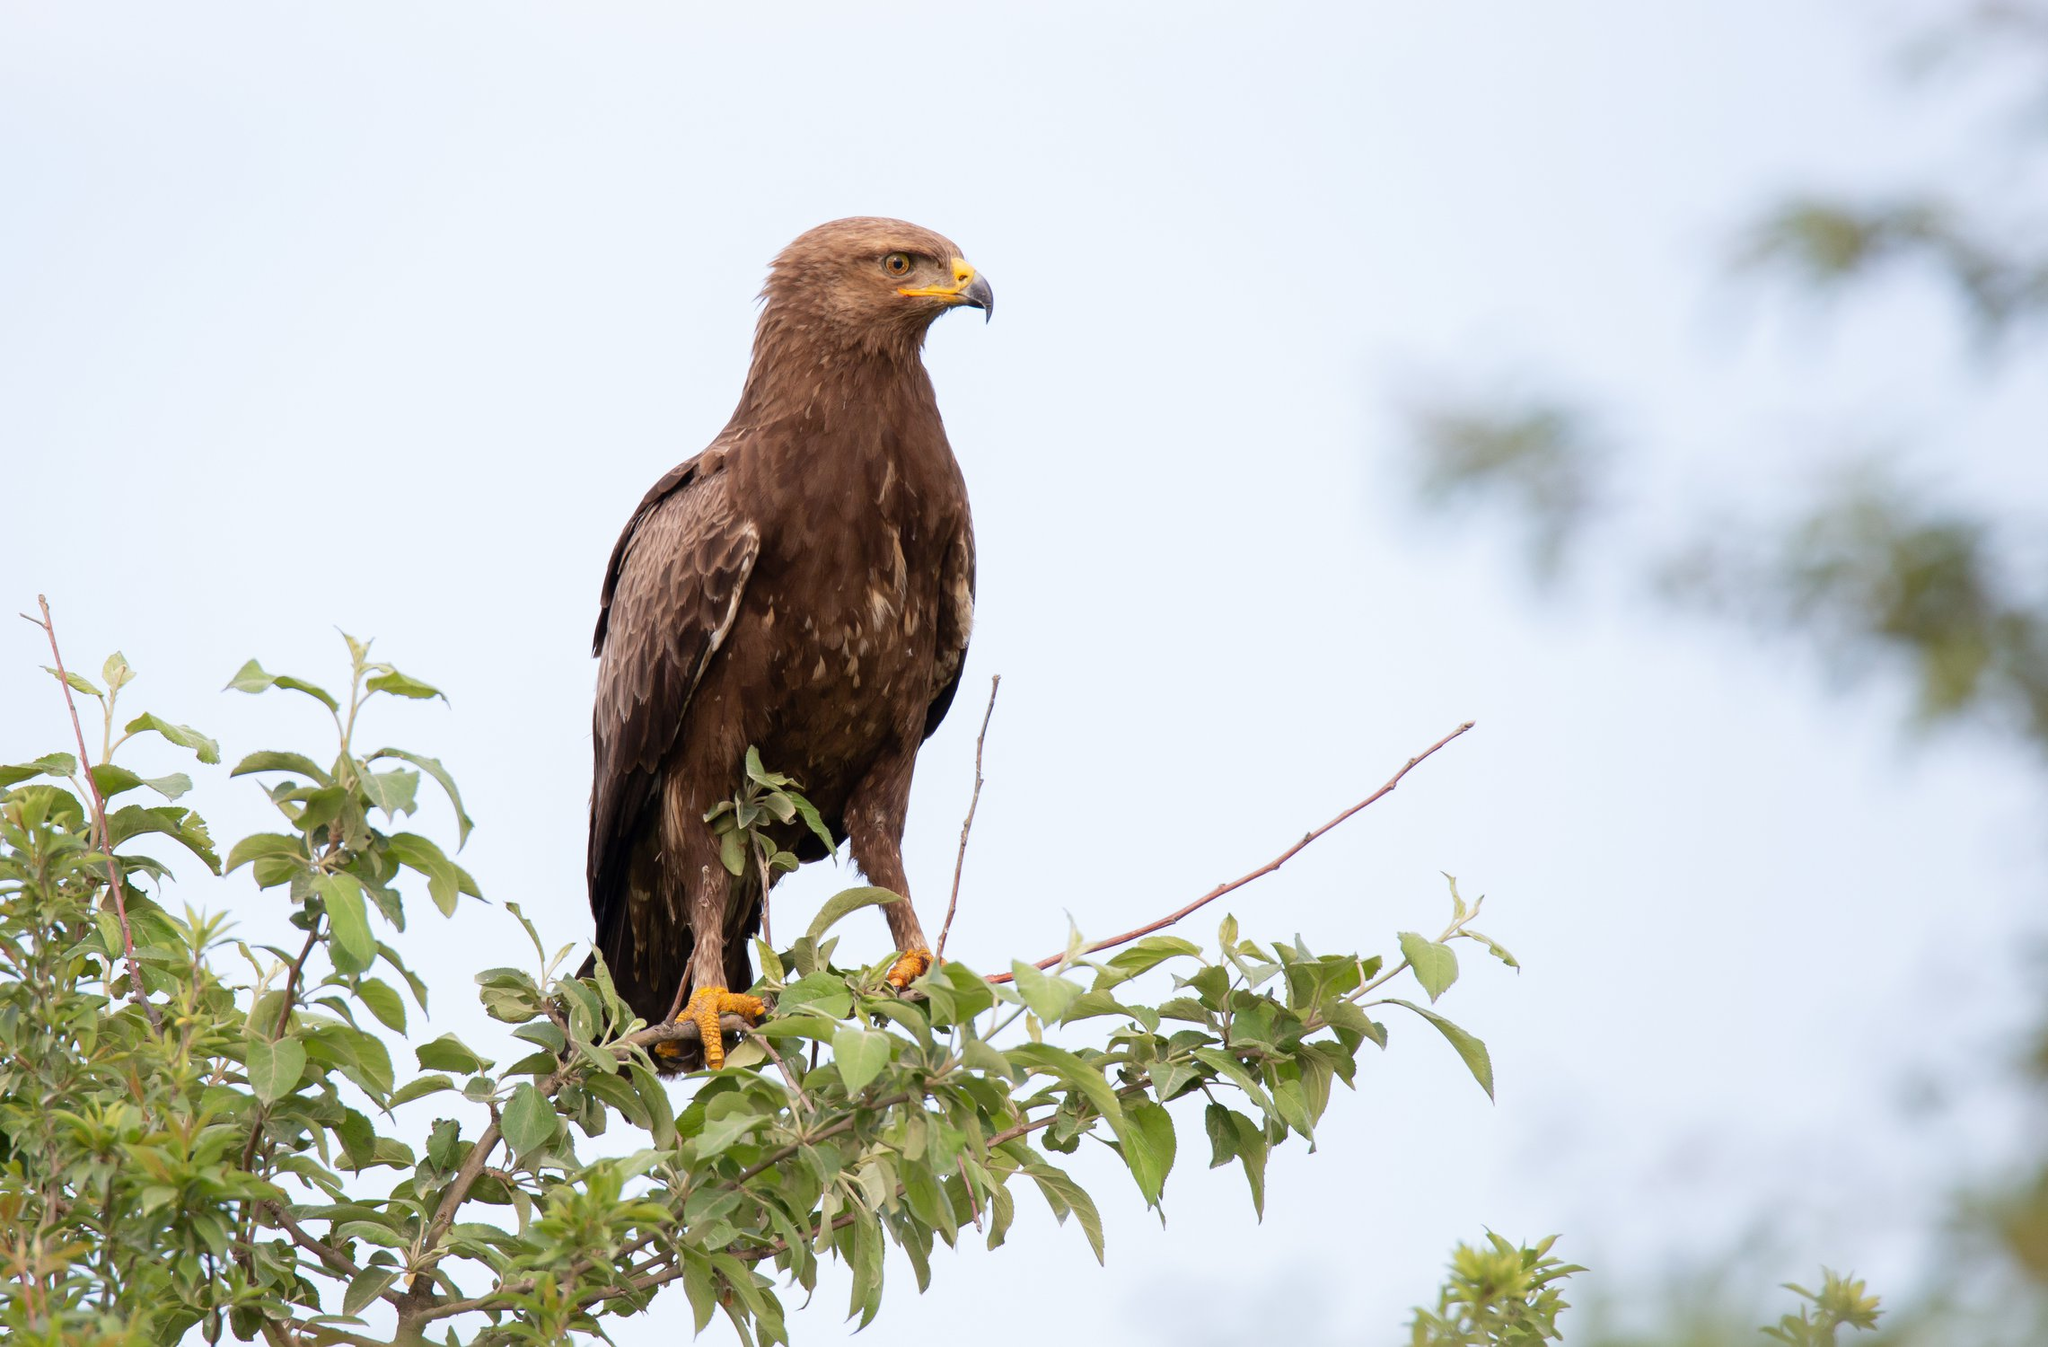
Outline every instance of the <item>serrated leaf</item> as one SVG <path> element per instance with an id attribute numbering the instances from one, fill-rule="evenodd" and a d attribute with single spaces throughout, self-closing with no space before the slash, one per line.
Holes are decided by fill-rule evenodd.
<path id="1" fill-rule="evenodd" d="M 0 766 L 0 790 L 7 789 L 23 781 L 44 775 L 62 778 L 70 776 L 77 771 L 77 760 L 73 755 L 66 753 L 53 753 L 27 763 Z"/>
<path id="2" fill-rule="evenodd" d="M 274 1042 L 258 1038 L 248 1043 L 248 1075 L 251 1089 L 265 1105 L 273 1104 L 293 1091 L 299 1082 L 307 1061 L 305 1046 L 296 1039 L 286 1038 Z"/>
<path id="3" fill-rule="evenodd" d="M 833 1038 L 834 1060 L 849 1093 L 857 1092 L 877 1077 L 890 1060 L 891 1038 L 887 1033 L 866 1030 L 850 1025 L 837 1030 Z"/>
<path id="4" fill-rule="evenodd" d="M 402 999 L 397 991 L 379 979 L 366 977 L 359 980 L 355 990 L 357 996 L 379 1021 L 396 1032 L 404 1033 L 406 1025 L 406 1013 Z"/>
<path id="5" fill-rule="evenodd" d="M 1039 1186 L 1061 1221 L 1069 1211 L 1077 1218 L 1099 1264 L 1104 1261 L 1104 1244 L 1101 1220 L 1092 1198 L 1069 1176 L 1055 1167 L 1044 1163 L 1036 1163 L 1026 1167 L 1026 1171 Z"/>
<path id="6" fill-rule="evenodd" d="M 359 881 L 343 872 L 319 875 L 314 884 L 325 904 L 332 934 L 329 954 L 338 970 L 345 973 L 358 973 L 368 970 L 376 956 L 377 943 L 370 927 L 364 891 Z"/>
<path id="7" fill-rule="evenodd" d="M 304 842 L 300 837 L 278 834 L 253 834 L 239 840 L 230 851 L 224 873 L 228 873 L 252 861 L 268 857 L 287 857 L 303 864 L 310 863 L 305 853 Z"/>
<path id="8" fill-rule="evenodd" d="M 440 689 L 392 669 L 387 672 L 372 677 L 365 683 L 369 690 L 412 699 L 428 699 L 439 697 L 446 702 L 446 696 Z"/>
<path id="9" fill-rule="evenodd" d="M 1013 960 L 1012 969 L 1014 984 L 1025 1002 L 1044 1024 L 1057 1024 L 1083 991 L 1078 985 L 1061 977 L 1050 975 L 1030 964 Z"/>
<path id="10" fill-rule="evenodd" d="M 339 703 L 332 695 L 314 684 L 286 675 L 273 675 L 263 670 L 257 660 L 251 659 L 228 681 L 227 688 L 251 694 L 260 693 L 273 686 L 302 693 L 319 701 L 331 711 L 339 711 Z"/>
<path id="11" fill-rule="evenodd" d="M 516 1087 L 501 1112 L 500 1129 L 516 1156 L 522 1157 L 551 1141 L 556 1134 L 558 1118 L 550 1102 L 533 1083 L 525 1082 Z"/>
<path id="12" fill-rule="evenodd" d="M 1115 1091 L 1104 1077 L 1071 1052 L 1042 1042 L 1013 1045 L 1005 1054 L 1010 1061 L 1052 1075 L 1083 1095 L 1098 1111 L 1113 1120 L 1120 1116 L 1122 1109 Z"/>
<path id="13" fill-rule="evenodd" d="M 807 936 L 814 945 L 821 941 L 830 928 L 852 912 L 861 908 L 899 900 L 900 896 L 890 890 L 873 886 L 863 886 L 844 890 L 827 900 L 808 929 Z"/>
<path id="14" fill-rule="evenodd" d="M 173 744 L 192 750 L 203 764 L 217 764 L 220 759 L 220 750 L 217 742 L 189 726 L 173 724 L 151 713 L 145 713 L 127 724 L 124 731 L 131 735 L 144 731 L 155 732 Z"/>
<path id="15" fill-rule="evenodd" d="M 1174 1125 L 1168 1111 L 1158 1104 L 1143 1100 L 1125 1103 L 1123 1122 L 1116 1130 L 1126 1163 L 1149 1207 L 1158 1205 L 1165 1180 L 1173 1165 L 1176 1148 Z"/>
<path id="16" fill-rule="evenodd" d="M 1435 1026 L 1453 1046 L 1490 1099 L 1494 1098 L 1494 1083 L 1490 1057 L 1483 1042 L 1449 1020 L 1432 1011 L 1398 998 L 1388 998 L 1390 1003 L 1400 1005 L 1423 1017 Z"/>
<path id="17" fill-rule="evenodd" d="M 418 1077 L 393 1093 L 390 1103 L 393 1108 L 416 1099 L 455 1089 L 456 1085 L 450 1077 L 441 1073 L 432 1073 Z"/>
<path id="18" fill-rule="evenodd" d="M 385 839 L 390 856 L 428 878 L 430 897 L 445 916 L 454 915 L 460 893 L 478 897 L 476 885 L 467 872 L 457 865 L 430 839 L 411 833 L 399 833 Z"/>
<path id="19" fill-rule="evenodd" d="M 331 775 L 311 759 L 301 754 L 277 751 L 259 751 L 245 756 L 231 769 L 230 776 L 235 777 L 256 772 L 285 771 L 301 774 L 323 785 L 332 785 Z"/>
<path id="20" fill-rule="evenodd" d="M 459 792 L 451 775 L 438 759 L 387 746 L 370 755 L 366 761 L 374 761 L 383 758 L 394 758 L 411 763 L 437 782 L 445 792 L 456 815 L 458 826 L 458 850 L 475 825 L 464 810 Z"/>
<path id="21" fill-rule="evenodd" d="M 1401 932 L 1398 937 L 1403 956 L 1408 960 L 1417 979 L 1433 1003 L 1458 979 L 1458 967 L 1455 952 L 1446 945 L 1431 941 L 1415 932 Z"/>
<path id="22" fill-rule="evenodd" d="M 387 772 L 368 772 L 361 777 L 361 786 L 373 805 L 384 812 L 388 820 L 400 812 L 410 815 L 416 811 L 416 796 L 420 775 L 417 771 L 397 769 Z"/>
<path id="23" fill-rule="evenodd" d="M 488 1071 L 493 1062 L 476 1053 L 450 1032 L 416 1048 L 415 1053 L 421 1069 L 453 1072 L 463 1074 Z"/>
<path id="24" fill-rule="evenodd" d="M 1476 930 L 1467 928 L 1461 933 L 1480 943 L 1488 952 L 1507 966 L 1519 971 L 1520 965 L 1514 956 L 1505 948 L 1491 938 Z"/>
<path id="25" fill-rule="evenodd" d="M 103 698 L 103 692 L 89 680 L 74 671 L 61 671 L 51 666 L 41 666 L 44 670 L 75 691 L 97 698 Z"/>
<path id="26" fill-rule="evenodd" d="M 342 1308 L 344 1316 L 357 1316 L 384 1292 L 402 1270 L 395 1267 L 372 1267 L 363 1270 L 351 1280 L 344 1294 Z"/>

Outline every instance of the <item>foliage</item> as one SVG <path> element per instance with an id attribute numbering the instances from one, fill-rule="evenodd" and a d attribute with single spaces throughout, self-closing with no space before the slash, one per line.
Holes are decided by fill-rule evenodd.
<path id="1" fill-rule="evenodd" d="M 1398 963 L 1247 940 L 1225 919 L 1214 961 L 1184 938 L 1164 934 L 993 984 L 957 961 L 941 964 L 900 997 L 885 984 L 886 966 L 842 966 L 831 924 L 876 894 L 854 890 L 786 948 L 756 947 L 773 1013 L 715 1072 L 692 1076 L 677 1094 L 655 1076 L 648 1047 L 695 1028 L 641 1025 L 603 972 L 579 980 L 512 904 L 536 951 L 532 966 L 478 972 L 480 999 L 507 1037 L 476 1048 L 427 1024 L 427 987 L 404 962 L 408 922 L 423 894 L 444 918 L 478 921 L 479 885 L 433 838 L 406 830 L 427 780 L 447 796 L 460 840 L 471 827 L 450 773 L 432 756 L 357 745 L 359 714 L 373 699 L 439 696 L 351 639 L 346 696 L 247 663 L 230 688 L 311 697 L 333 715 L 333 755 L 268 750 L 245 754 L 227 775 L 259 779 L 280 825 L 234 842 L 221 862 L 201 816 L 181 804 L 125 803 L 144 790 L 177 802 L 192 788 L 184 774 L 145 781 L 115 763 L 114 702 L 133 672 L 115 655 L 101 688 L 74 676 L 70 688 L 103 701 L 106 732 L 92 779 L 113 803 L 103 837 L 77 759 L 58 752 L 0 774 L 0 1321 L 15 1344 L 171 1343 L 187 1333 L 286 1342 L 563 1342 L 679 1283 L 697 1330 L 723 1312 L 744 1342 L 787 1340 L 780 1287 L 813 1288 L 828 1257 L 851 1268 L 851 1313 L 867 1324 L 881 1305 L 885 1246 L 900 1246 L 924 1286 L 937 1243 L 1003 1244 L 1027 1188 L 1104 1254 L 1097 1203 L 1055 1160 L 1092 1140 L 1116 1152 L 1147 1204 L 1157 1206 L 1198 1115 L 1213 1167 L 1236 1163 L 1261 1209 L 1268 1155 L 1292 1136 L 1311 1142 L 1338 1083 L 1356 1088 L 1362 1048 L 1387 1044 L 1386 1007 L 1407 1009 L 1443 1033 L 1490 1094 L 1493 1070 L 1483 1044 L 1435 1011 L 1393 994 L 1408 972 L 1433 1002 L 1458 976 L 1451 943 L 1470 938 L 1509 962 L 1452 886 L 1453 919 L 1435 940 L 1405 933 Z M 132 847 L 142 837 L 175 841 L 213 870 L 244 871 L 304 936 L 293 948 L 234 940 L 224 919 L 168 906 L 169 868 Z M 756 759 L 730 821 L 742 864 L 777 865 L 756 832 L 808 807 Z M 212 740 L 152 715 L 128 723 L 218 760 Z M 109 865 L 118 868 L 141 986 L 130 986 L 120 916 L 106 904 Z"/>
<path id="2" fill-rule="evenodd" d="M 1548 1256 L 1556 1236 L 1519 1248 L 1490 1231 L 1485 1247 L 1457 1244 L 1434 1313 L 1417 1307 L 1411 1325 L 1411 1347 L 1534 1347 L 1563 1337 L 1555 1325 L 1558 1314 L 1567 1307 L 1559 1283 L 1585 1268 Z"/>
<path id="3" fill-rule="evenodd" d="M 1692 613 L 1733 618 L 1813 650 L 1839 675 L 1888 676 L 1910 689 L 1915 724 L 1986 724 L 2048 761 L 2048 589 L 2041 583 L 2040 524 L 1997 499 L 1978 505 L 1946 499 L 1871 459 L 1823 481 L 1798 508 L 1769 518 L 1678 502 L 1672 511 L 1623 511 L 1632 454 L 1595 432 L 1608 417 L 1541 394 L 1431 407 L 1414 418 L 1418 496 L 1425 502 L 1495 504 L 1532 539 L 1532 572 L 1542 581 L 1562 578 L 1574 553 L 1599 553 L 1598 572 L 1639 576 L 1647 592 Z M 1961 197 L 1937 182 L 1865 197 L 1800 190 L 1758 213 L 1732 249 L 1744 271 L 1844 302 L 1904 274 L 1932 284 L 1961 314 L 1986 402 L 2004 385 L 2040 384 L 2041 320 L 2048 315 L 2048 253 L 2040 245 L 2041 90 L 2048 85 L 2048 6 L 2037 0 L 1990 0 L 1955 7 L 1919 53 L 1957 75 L 1956 97 L 1973 112 L 1994 111 L 1994 125 L 1955 148 L 1953 160 L 1998 189 Z M 1887 1315 L 1886 1344 L 2037 1343 L 2048 1340 L 2048 1152 L 2037 1124 L 2021 1152 L 1957 1197 L 1955 1219 L 1935 1234 L 1936 1261 L 1915 1299 Z M 2048 1053 L 2017 1081 L 2034 1117 L 2048 1116 Z M 1720 1328 L 1678 1329 L 1660 1341 L 1729 1342 Z M 2012 464 L 2037 462 L 2038 446 L 2026 438 L 1998 448 Z M 1673 513 L 1680 521 L 1697 542 L 1670 548 Z"/>

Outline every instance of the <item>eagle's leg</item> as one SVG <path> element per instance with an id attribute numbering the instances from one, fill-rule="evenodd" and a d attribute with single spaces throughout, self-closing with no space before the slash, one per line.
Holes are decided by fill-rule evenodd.
<path id="1" fill-rule="evenodd" d="M 899 764 L 893 760 L 871 772 L 855 793 L 846 812 L 851 854 L 856 864 L 872 884 L 903 896 L 882 906 L 898 956 L 886 978 L 890 984 L 901 990 L 931 968 L 934 958 L 912 904 L 901 854 L 901 839 L 907 812 L 911 756 L 905 753 Z"/>
<path id="2" fill-rule="evenodd" d="M 751 995 L 733 992 L 726 987 L 726 909 L 733 900 L 728 877 L 721 865 L 714 861 L 698 866 L 697 882 L 691 886 L 688 902 L 693 945 L 686 975 L 679 986 L 669 1014 L 669 1023 L 685 1019 L 698 1025 L 704 1064 L 710 1070 L 722 1069 L 725 1053 L 720 1017 L 730 1012 L 756 1021 L 767 1012 L 765 1002 Z"/>

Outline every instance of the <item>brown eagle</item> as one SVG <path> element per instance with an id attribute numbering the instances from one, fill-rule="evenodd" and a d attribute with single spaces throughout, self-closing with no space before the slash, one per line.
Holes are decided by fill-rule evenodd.
<path id="1" fill-rule="evenodd" d="M 665 474 L 641 500 L 611 554 L 593 643 L 599 663 L 587 876 L 599 950 L 625 1000 L 650 1023 L 686 1014 L 700 1026 L 705 1063 L 723 1064 L 719 1014 L 761 1015 L 762 1002 L 734 991 L 753 983 L 746 942 L 758 928 L 764 896 L 757 876 L 729 876 L 705 813 L 740 789 L 750 745 L 770 769 L 793 776 L 870 881 L 904 897 L 883 907 L 899 955 L 889 981 L 903 987 L 929 967 L 932 956 L 910 901 L 900 850 L 916 751 L 946 715 L 962 674 L 973 610 L 975 557 L 967 495 L 920 354 L 927 328 L 942 312 L 964 305 L 992 311 L 992 290 L 946 238 L 898 220 L 853 217 L 823 225 L 797 238 L 771 264 L 746 381 L 732 419 L 707 449 Z M 826 854 L 816 839 L 793 829 L 783 844 L 807 860 Z M 693 1053 L 663 1062 L 676 1070 L 695 1063 Z"/>

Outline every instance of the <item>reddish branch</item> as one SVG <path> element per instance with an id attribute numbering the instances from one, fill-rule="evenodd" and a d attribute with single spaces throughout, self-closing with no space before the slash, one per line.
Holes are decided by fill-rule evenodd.
<path id="1" fill-rule="evenodd" d="M 947 910 L 935 951 L 935 957 L 942 958 L 957 906 L 965 854 L 983 783 L 982 765 L 986 737 L 1000 683 L 1000 674 L 992 677 L 990 696 L 976 743 L 974 784 L 969 807 L 963 824 Z"/>
<path id="2" fill-rule="evenodd" d="M 92 807 L 94 828 L 105 862 L 110 892 L 114 902 L 131 984 L 130 995 L 144 1010 L 153 1029 L 161 1032 L 161 1017 L 157 1007 L 146 998 L 125 903 L 124 887 L 114 858 L 103 798 L 93 773 L 68 675 L 63 663 L 47 598 L 39 593 L 38 600 L 42 616 L 41 621 L 23 616 L 43 628 L 48 638 L 56 671 L 73 726 L 79 753 L 79 766 L 88 788 Z"/>
<path id="3" fill-rule="evenodd" d="M 1476 722 L 1467 721 L 1408 761 L 1386 782 L 1371 794 L 1305 835 L 1290 847 L 1263 865 L 1236 879 L 1222 884 L 1167 916 L 1112 937 L 1084 946 L 1078 953 L 1085 955 L 1122 945 L 1175 924 L 1207 904 L 1255 880 L 1275 871 L 1313 842 L 1394 790 L 1409 771 L 1473 727 Z M 1038 961 L 1033 966 L 1040 969 L 1052 967 L 1068 957 L 1064 952 Z M 1012 974 L 991 975 L 987 980 L 992 983 L 1011 982 Z"/>

